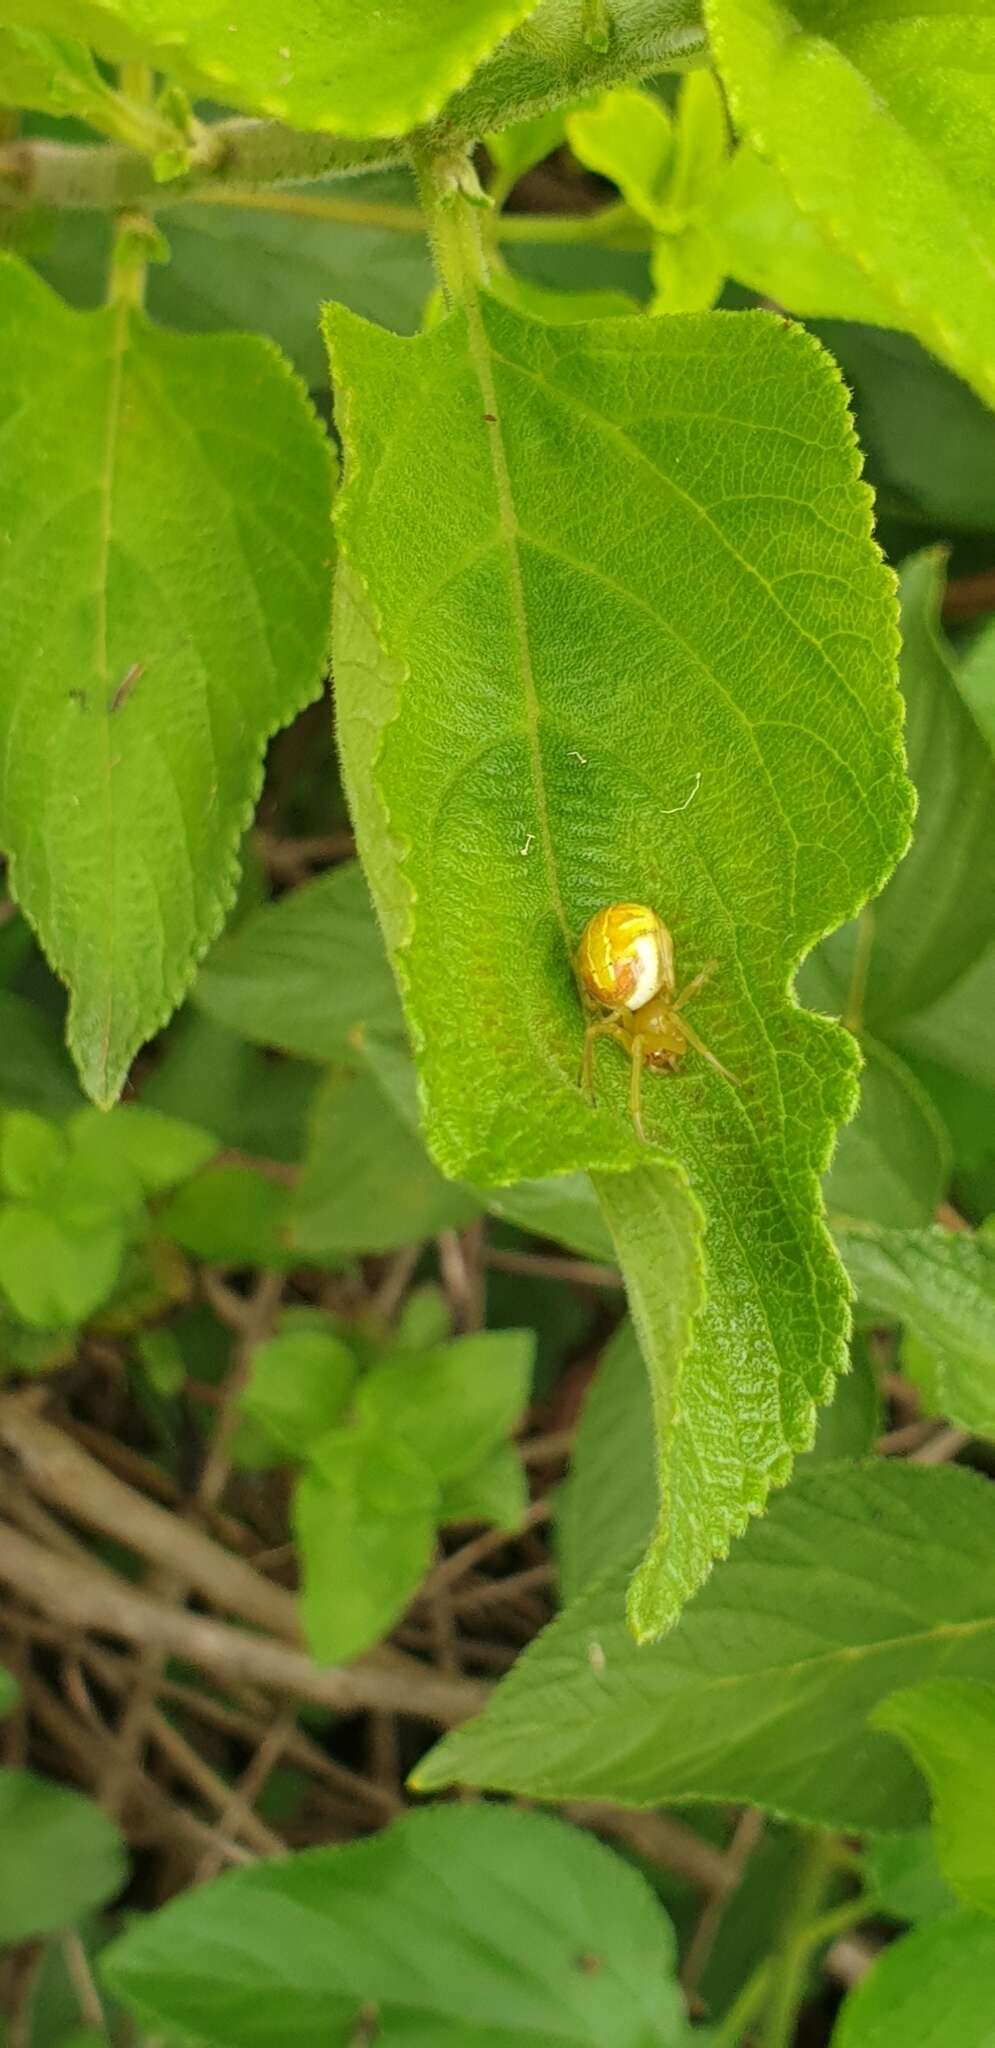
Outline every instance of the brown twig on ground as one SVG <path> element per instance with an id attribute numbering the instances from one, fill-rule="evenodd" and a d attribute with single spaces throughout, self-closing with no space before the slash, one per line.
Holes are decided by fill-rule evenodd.
<path id="1" fill-rule="evenodd" d="M 622 1290 L 624 1285 L 620 1272 L 611 1266 L 573 1257 L 510 1251 L 488 1246 L 484 1255 L 485 1264 L 495 1270 L 521 1275 L 575 1283 L 594 1288 Z"/>
<path id="2" fill-rule="evenodd" d="M 714 1946 L 729 1897 L 739 1886 L 748 1862 L 764 1831 L 764 1815 L 757 1810 L 748 1808 L 740 1814 L 728 1846 L 722 1858 L 724 1874 L 720 1888 L 714 1891 L 703 1907 L 686 1952 L 680 1971 L 681 1984 L 689 2001 L 693 1998 Z"/>
<path id="3" fill-rule="evenodd" d="M 727 1854 L 715 1848 L 670 1815 L 615 1806 L 600 1802 L 573 1802 L 562 1809 L 565 1817 L 599 1834 L 622 1842 L 638 1855 L 685 1878 L 703 1893 L 722 1896 L 729 1890 L 731 1881 Z"/>
<path id="4" fill-rule="evenodd" d="M 287 1644 L 161 1604 L 102 1569 L 55 1555 L 8 1525 L 0 1543 L 0 1579 L 41 1611 L 76 1628 L 84 1628 L 172 1653 L 213 1674 L 226 1685 L 254 1684 L 347 1712 L 380 1707 L 449 1727 L 482 1709 L 487 1690 L 477 1683 L 443 1679 L 396 1653 L 378 1653 L 348 1668 L 320 1668 Z"/>
<path id="5" fill-rule="evenodd" d="M 971 1432 L 942 1423 L 929 1437 L 923 1445 L 911 1453 L 908 1462 L 923 1466 L 933 1466 L 953 1461 L 972 1440 Z"/>
<path id="6" fill-rule="evenodd" d="M 290 1593 L 263 1577 L 242 1559 L 231 1555 L 204 1532 L 114 1477 L 60 1429 L 38 1415 L 32 1402 L 19 1394 L 0 1399 L 0 1439 L 18 1460 L 25 1475 L 49 1503 L 116 1540 L 143 1557 L 168 1568 L 225 1613 L 234 1614 L 289 1642 L 300 1643 L 295 1601 Z"/>

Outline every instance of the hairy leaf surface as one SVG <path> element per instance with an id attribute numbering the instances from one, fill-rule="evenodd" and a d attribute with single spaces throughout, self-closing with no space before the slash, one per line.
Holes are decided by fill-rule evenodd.
<path id="1" fill-rule="evenodd" d="M 60 33 L 82 35 L 109 58 L 148 57 L 224 102 L 271 114 L 299 128 L 341 129 L 355 136 L 395 134 L 431 117 L 488 52 L 537 6 L 535 0 L 387 0 L 372 9 L 365 0 L 337 0 L 333 10 L 319 0 L 295 0 L 292 6 L 275 6 L 272 0 L 240 0 L 238 5 L 206 10 L 191 0 L 27 0 L 4 0 L 3 19 Z"/>
<path id="2" fill-rule="evenodd" d="M 101 1106 L 114 1101 L 137 1047 L 168 1018 L 233 899 L 240 841 L 258 792 L 265 741 L 316 693 L 325 641 L 329 453 L 303 394 L 270 346 L 252 337 L 187 338 L 165 334 L 119 305 L 97 314 L 71 313 L 22 265 L 0 257 L 0 529 L 6 537 L 0 559 L 0 841 L 9 856 L 11 887 L 70 992 L 69 1042 L 86 1089 Z"/>
<path id="3" fill-rule="evenodd" d="M 799 207 L 896 307 L 896 325 L 910 328 L 988 400 L 995 403 L 995 231 L 991 201 L 995 182 L 995 18 L 989 9 L 924 8 L 920 0 L 843 0 L 828 13 L 821 0 L 708 0 L 706 11 L 715 57 L 738 125 L 780 174 Z"/>
<path id="4" fill-rule="evenodd" d="M 710 1798 L 756 1804 L 818 1824 L 857 1830 L 913 1826 L 925 1813 L 923 1790 L 898 1744 L 868 1730 L 867 1716 L 886 1694 L 934 1675 L 995 1678 L 995 1502 L 989 1485 L 963 1470 L 913 1468 L 893 1463 L 817 1466 L 804 1471 L 746 1536 L 664 1642 L 638 1650 L 620 1620 L 622 1574 L 617 1572 L 581 1596 L 540 1636 L 498 1688 L 483 1716 L 450 1734 L 416 1769 L 419 1790 L 462 1782 L 543 1799 L 604 1798 L 640 1805 Z"/>
<path id="5" fill-rule="evenodd" d="M 705 1305 L 677 1388 L 689 1318 L 640 1320 L 664 1432 L 657 1562 L 634 1618 L 644 1634 L 663 1626 L 812 1436 L 814 1403 L 828 1396 L 847 1330 L 845 1287 L 820 1221 L 816 1177 L 853 1099 L 854 1049 L 834 1027 L 799 1010 L 788 990 L 805 948 L 881 881 L 904 844 L 910 803 L 899 760 L 890 585 L 869 539 L 867 501 L 835 372 L 804 334 L 763 313 L 544 328 L 486 299 L 427 335 L 401 342 L 334 308 L 326 317 L 347 459 L 335 632 L 340 744 L 363 857 L 403 991 L 421 1072 L 429 1142 L 445 1172 L 487 1183 L 593 1168 L 635 1299 L 649 1298 L 638 1265 L 655 1254 L 618 1171 L 639 1166 L 643 1200 L 681 1218 L 679 1262 L 700 1260 L 694 1241 L 704 1228 Z M 584 1024 L 570 959 L 588 916 L 615 898 L 651 902 L 674 926 L 680 979 L 717 963 L 692 1012 L 696 1029 L 739 1079 L 735 1087 L 691 1053 L 676 1076 L 646 1076 L 643 1115 L 660 1168 L 656 1181 L 629 1121 L 627 1061 L 614 1044 L 598 1047 L 594 1107 L 577 1085 Z"/>
<path id="6" fill-rule="evenodd" d="M 675 1971 L 675 1940 L 667 1917 L 642 1875 L 589 1836 L 548 1816 L 483 1805 L 412 1813 L 371 1840 L 264 1863 L 179 1898 L 159 1913 L 136 1918 L 105 1960 L 112 1988 L 152 2028 L 210 2040 L 215 2048 L 325 2048 L 367 2029 L 363 2017 L 376 2009 L 383 2039 L 454 2048 L 485 2042 L 492 2048 L 675 2048 L 689 2041 Z"/>

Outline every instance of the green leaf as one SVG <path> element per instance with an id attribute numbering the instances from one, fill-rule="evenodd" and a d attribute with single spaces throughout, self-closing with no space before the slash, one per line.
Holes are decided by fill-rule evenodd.
<path id="1" fill-rule="evenodd" d="M 850 1371 L 840 1378 L 832 1404 L 820 1412 L 815 1441 L 806 1458 L 812 1463 L 862 1457 L 870 1453 L 885 1428 L 882 1399 L 875 1373 L 869 1361 L 866 1343 L 858 1337 L 853 1340 Z"/>
<path id="2" fill-rule="evenodd" d="M 488 154 L 503 175 L 500 182 L 503 191 L 509 192 L 525 173 L 553 153 L 565 139 L 567 110 L 561 105 L 527 120 L 516 123 L 495 134 L 485 137 Z"/>
<path id="3" fill-rule="evenodd" d="M 990 1820 L 995 1807 L 995 1687 L 971 1682 L 939 1679 L 890 1695 L 875 1712 L 874 1725 L 903 1739 L 929 1783 L 933 1801 L 933 1825 L 939 1859 L 947 1880 L 965 1904 L 995 1914 L 995 1851 Z"/>
<path id="4" fill-rule="evenodd" d="M 535 319 L 554 323 L 578 323 L 594 319 L 627 317 L 641 311 L 639 302 L 626 293 L 602 289 L 557 291 L 519 276 L 509 269 L 502 267 L 493 269 L 491 284 L 493 295 L 502 303 Z"/>
<path id="5" fill-rule="evenodd" d="M 93 315 L 71 312 L 15 260 L 1 257 L 0 408 L 7 430 L 0 526 L 10 535 L 0 571 L 0 600 L 9 622 L 0 681 L 3 812 L 0 827 L 13 891 L 71 993 L 69 1041 L 87 1091 L 103 1106 L 115 1099 L 137 1047 L 173 1010 L 234 895 L 238 846 L 258 790 L 264 741 L 316 691 L 325 635 L 327 448 L 302 395 L 269 346 L 251 337 L 184 338 L 160 332 L 120 304 Z"/>
<path id="6" fill-rule="evenodd" d="M 236 1165 L 212 1167 L 179 1190 L 159 1215 L 159 1226 L 178 1244 L 199 1259 L 235 1265 L 257 1265 L 283 1270 L 301 1263 L 302 1255 L 290 1242 L 289 1210 L 290 1196 L 286 1186 L 248 1168 Z"/>
<path id="7" fill-rule="evenodd" d="M 0 29 L 0 104 L 8 107 L 37 109 L 103 125 L 99 118 L 104 103 L 115 97 L 97 71 L 92 56 L 83 43 L 65 39 L 55 40 L 43 34 L 13 26 Z"/>
<path id="8" fill-rule="evenodd" d="M 832 2048 L 922 2048 L 990 2048 L 994 2039 L 992 1989 L 995 1980 L 995 1923 L 981 1914 L 952 1913 L 915 1930 L 882 1952 L 873 1967 L 845 2000 L 832 2037 Z"/>
<path id="9" fill-rule="evenodd" d="M 798 206 L 775 167 L 744 142 L 735 152 L 716 198 L 714 225 L 729 274 L 754 291 L 800 316 L 832 317 L 890 327 L 903 324 L 894 304 L 871 284 L 868 279 Z"/>
<path id="10" fill-rule="evenodd" d="M 5 1716 L 12 1712 L 18 1701 L 20 1695 L 17 1683 L 12 1674 L 0 1666 L 0 1716 Z"/>
<path id="11" fill-rule="evenodd" d="M 984 734 L 991 749 L 995 753 L 995 625 L 990 623 L 978 636 L 961 665 L 958 678 L 961 690 L 979 727 Z"/>
<path id="12" fill-rule="evenodd" d="M 88 1107 L 79 1111 L 68 1125 L 68 1135 L 85 1156 L 88 1166 L 96 1170 L 98 1160 L 113 1170 L 117 1165 L 134 1174 L 147 1194 L 160 1194 L 199 1171 L 218 1149 L 214 1135 L 194 1125 L 134 1103 L 116 1108 L 110 1115 Z"/>
<path id="13" fill-rule="evenodd" d="M 327 1061 L 347 1055 L 369 1036 L 396 1036 L 404 1031 L 395 987 L 359 863 L 346 863 L 257 911 L 212 950 L 197 977 L 193 1000 L 208 1015 L 260 1044 L 274 1045 L 305 1058 Z"/>
<path id="14" fill-rule="evenodd" d="M 296 1165 L 305 1147 L 307 1120 L 322 1073 L 318 1066 L 296 1060 L 273 1061 L 269 1055 L 190 1007 L 185 1007 L 170 1031 L 160 1059 L 142 1087 L 142 1104 L 189 1119 L 220 1143 L 260 1158 Z"/>
<path id="15" fill-rule="evenodd" d="M 863 1021 L 876 1034 L 887 1036 L 908 1017 L 929 1007 L 977 961 L 995 937 L 995 773 L 990 752 L 962 697 L 953 658 L 938 627 L 946 561 L 941 551 L 930 550 L 912 558 L 902 569 L 901 586 L 903 643 L 899 676 L 906 704 L 909 768 L 920 799 L 911 847 L 877 905 L 863 913 L 860 927 L 848 927 L 823 949 L 856 1029 Z"/>
<path id="16" fill-rule="evenodd" d="M 364 1377 L 357 1395 L 356 1412 L 372 1436 L 395 1437 L 403 1441 L 429 1467 L 441 1488 L 475 1470 L 485 1454 L 495 1450 L 520 1424 L 528 1399 L 535 1348 L 534 1334 L 527 1330 L 488 1330 L 465 1336 L 420 1357 L 406 1355 L 376 1366 Z"/>
<path id="17" fill-rule="evenodd" d="M 360 1654 L 387 1634 L 415 1593 L 430 1564 L 439 1509 L 439 1488 L 427 1461 L 398 1436 L 364 1427 L 329 1431 L 312 1450 L 312 1463 L 296 1487 L 293 1530 L 300 1553 L 303 1580 L 300 1598 L 301 1617 L 312 1654 L 321 1663 L 343 1662 Z"/>
<path id="18" fill-rule="evenodd" d="M 623 1323 L 605 1348 L 584 1403 L 567 1478 L 556 1495 L 556 1523 L 561 1595 L 565 1605 L 647 1544 L 656 1506 L 656 1479 L 648 1374 L 630 1322 Z"/>
<path id="19" fill-rule="evenodd" d="M 510 1443 L 500 1445 L 469 1470 L 444 1483 L 439 1514 L 440 1525 L 481 1522 L 510 1530 L 518 1529 L 529 1506 L 529 1493 L 524 1469 L 516 1447 Z"/>
<path id="20" fill-rule="evenodd" d="M 557 1493 L 557 1544 L 562 1598 L 565 1605 L 634 1556 L 648 1541 L 658 1504 L 649 1377 L 630 1324 L 622 1324 L 604 1351 L 584 1405 L 567 1478 Z M 862 1346 L 840 1379 L 832 1403 L 820 1413 L 815 1442 L 806 1459 L 823 1463 L 868 1454 L 882 1429 L 880 1396 Z"/>
<path id="21" fill-rule="evenodd" d="M 712 47 L 737 125 L 783 179 L 797 205 L 896 307 L 897 324 L 907 326 L 991 402 L 995 399 L 995 245 L 990 201 L 995 179 L 995 19 L 984 9 L 958 18 L 899 4 L 882 14 L 872 0 L 850 0 L 829 18 L 818 0 L 705 0 Z"/>
<path id="22" fill-rule="evenodd" d="M 674 125 L 666 107 L 654 95 L 624 86 L 603 95 L 599 100 L 568 115 L 565 131 L 573 153 L 583 165 L 613 181 L 632 210 L 654 225 L 672 225 L 666 206 L 674 144 Z"/>
<path id="23" fill-rule="evenodd" d="M 0 992 L 0 1101 L 6 1106 L 23 1108 L 44 1116 L 60 1117 L 80 1106 L 82 1100 L 78 1083 L 56 1026 L 42 1010 L 25 998 L 5 989 Z"/>
<path id="24" fill-rule="evenodd" d="M 955 1899 L 944 1879 L 938 1863 L 932 1828 L 925 1828 L 904 1833 L 873 1837 L 865 1845 L 864 1854 L 867 1883 L 884 1913 L 890 1918 L 918 1923 L 936 1918 L 956 1905 Z"/>
<path id="25" fill-rule="evenodd" d="M 82 1323 L 111 1294 L 119 1273 L 125 1242 L 124 1228 L 114 1221 L 84 1229 L 68 1227 L 46 1209 L 25 1203 L 0 1204 L 0 1289 L 22 1320 L 39 1329 L 56 1330 Z"/>
<path id="26" fill-rule="evenodd" d="M 226 1877 L 136 1921 L 105 1955 L 103 1976 L 147 2028 L 207 2037 L 215 2048 L 345 2048 L 366 2015 L 376 2014 L 384 2041 L 408 2039 L 447 2048 L 485 2042 L 492 2048 L 683 2048 L 687 2037 L 675 1975 L 675 1945 L 669 1921 L 642 1876 L 589 1835 L 544 1815 L 481 1805 L 412 1813 L 372 1839 L 340 1848 L 318 1849 Z"/>
<path id="27" fill-rule="evenodd" d="M 867 508 L 835 372 L 802 333 L 763 313 L 610 324 L 559 332 L 474 299 L 467 313 L 403 344 L 331 308 L 327 322 L 347 460 L 335 629 L 340 745 L 363 857 L 402 987 L 420 1065 L 429 1145 L 444 1171 L 479 1182 L 646 1165 L 629 1121 L 627 1067 L 614 1044 L 599 1048 L 595 1109 L 578 1087 L 584 1021 L 569 961 L 588 916 L 613 899 L 645 900 L 676 921 L 682 974 L 719 962 L 695 1013 L 697 1029 L 743 1084 L 734 1088 L 691 1057 L 678 1077 L 647 1076 L 643 1115 L 657 1158 L 679 1160 L 704 1223 L 708 1301 L 682 1374 L 682 1414 L 705 1416 L 706 1432 L 692 1451 L 690 1422 L 663 1451 L 668 1466 L 655 1588 L 641 1587 L 640 1628 L 664 1627 L 803 1447 L 845 1354 L 846 1292 L 819 1219 L 816 1178 L 853 1096 L 853 1048 L 834 1027 L 799 1010 L 787 990 L 803 950 L 881 881 L 904 844 L 910 797 L 898 763 L 889 583 L 869 541 Z M 639 1332 L 643 1351 L 664 1392 L 678 1369 L 670 1332 Z M 615 1237 L 630 1286 L 639 1249 Z"/>
<path id="28" fill-rule="evenodd" d="M 495 45 L 536 8 L 536 0 L 414 0 L 391 0 L 372 15 L 364 0 L 338 0 L 333 24 L 316 0 L 296 0 L 292 8 L 275 9 L 264 0 L 244 0 L 231 23 L 227 12 L 208 14 L 184 0 L 21 0 L 8 10 L 18 21 L 59 32 L 81 34 L 112 61 L 137 57 L 154 61 L 194 89 L 232 105 L 272 115 L 298 129 L 341 130 L 356 136 L 397 134 L 431 118 Z"/>
<path id="29" fill-rule="evenodd" d="M 354 1253 L 389 1251 L 434 1236 L 440 1229 L 464 1226 L 479 1212 L 471 1192 L 446 1181 L 428 1157 L 418 1135 L 412 1134 L 371 1074 L 340 1069 L 329 1073 L 316 1096 L 302 1174 L 291 1201 L 291 1237 L 303 1258 L 342 1259 Z"/>
<path id="30" fill-rule="evenodd" d="M 488 1188 L 485 1192 L 488 1207 L 492 1213 L 540 1237 L 552 1238 L 591 1261 L 614 1261 L 614 1248 L 590 1181 L 586 1175 L 577 1173 L 514 1183 L 504 1188 Z"/>
<path id="31" fill-rule="evenodd" d="M 864 1035 L 862 1046 L 864 1055 L 859 1106 L 855 1118 L 842 1132 L 823 1186 L 827 1207 L 834 1222 L 859 1221 L 901 1228 L 930 1223 L 949 1182 L 951 1155 L 949 1138 L 929 1096 L 905 1063 L 890 1048 Z"/>
<path id="32" fill-rule="evenodd" d="M 623 1574 L 617 1573 L 580 1597 L 538 1638 L 498 1687 L 484 1716 L 451 1733 L 417 1768 L 418 1790 L 466 1782 L 542 1799 L 604 1798 L 638 1806 L 706 1798 L 754 1804 L 816 1824 L 856 1831 L 912 1826 L 924 1816 L 922 1789 L 898 1746 L 867 1729 L 867 1716 L 885 1695 L 937 1673 L 991 1680 L 995 1674 L 995 1501 L 987 1484 L 965 1470 L 913 1468 L 892 1463 L 806 1468 L 747 1534 L 663 1643 L 638 1649 L 622 1622 Z"/>
<path id="33" fill-rule="evenodd" d="M 417 330 L 433 282 L 428 242 L 414 212 L 414 186 L 411 177 L 397 168 L 389 172 L 314 180 L 303 191 L 289 185 L 236 197 L 229 187 L 206 182 L 197 201 L 156 207 L 156 220 L 169 245 L 170 262 L 150 269 L 145 303 L 153 321 L 191 333 L 229 328 L 268 335 L 282 349 L 311 388 L 325 384 L 328 363 L 320 335 L 318 307 L 331 297 L 401 333 Z M 102 303 L 113 223 L 110 215 L 65 212 L 36 218 L 37 238 L 31 250 L 33 264 L 59 294 L 81 308 Z M 394 211 L 411 212 L 415 232 L 389 224 Z M 319 209 L 342 207 L 341 221 Z"/>
<path id="34" fill-rule="evenodd" d="M 31 1200 L 35 1196 L 44 1197 L 47 1188 L 65 1166 L 67 1159 L 67 1146 L 57 1126 L 31 1112 L 12 1110 L 0 1117 L 0 1184 L 7 1195 Z"/>
<path id="35" fill-rule="evenodd" d="M 0 1863 L 0 1943 L 11 1944 L 71 1927 L 81 1915 L 104 1904 L 120 1890 L 127 1871 L 119 1829 L 94 1803 L 77 1793 L 24 1770 L 0 1770 L 0 1839 L 4 1845 Z"/>
<path id="36" fill-rule="evenodd" d="M 307 1460 L 320 1438 L 337 1422 L 353 1388 L 358 1371 L 354 1356 L 341 1338 L 308 1322 L 299 1325 L 288 1315 L 279 1333 L 254 1349 L 248 1383 L 238 1402 L 241 1409 L 264 1428 L 285 1453 L 299 1460 Z"/>
<path id="37" fill-rule="evenodd" d="M 661 236 L 655 244 L 651 260 L 654 295 L 650 310 L 656 314 L 667 314 L 704 311 L 712 307 L 719 295 L 725 275 L 725 266 L 721 246 L 710 229 L 693 223 L 678 234 Z"/>
<path id="38" fill-rule="evenodd" d="M 995 1242 L 980 1235 L 940 1230 L 898 1231 L 848 1227 L 836 1231 L 836 1239 L 864 1309 L 885 1319 L 902 1322 L 917 1342 L 906 1363 L 928 1391 L 929 1406 L 967 1429 L 995 1437 Z"/>
<path id="39" fill-rule="evenodd" d="M 995 414 L 962 382 L 933 359 L 909 336 L 835 322 L 821 323 L 817 331 L 838 362 L 852 391 L 859 436 L 867 454 L 869 475 L 886 502 L 898 498 L 906 504 L 917 524 L 936 525 L 943 534 L 976 528 L 989 532 L 995 525 Z"/>
<path id="40" fill-rule="evenodd" d="M 995 946 L 991 946 L 957 983 L 927 1009 L 903 1021 L 893 1035 L 902 1053 L 936 1063 L 970 1083 L 977 1103 L 977 1090 L 995 1089 L 995 1040 L 990 1025 L 995 1006 Z"/>

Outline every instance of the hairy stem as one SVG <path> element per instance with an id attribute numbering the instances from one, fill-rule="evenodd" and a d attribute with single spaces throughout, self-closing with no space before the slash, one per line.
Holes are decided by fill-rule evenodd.
<path id="1" fill-rule="evenodd" d="M 408 161 L 411 138 L 363 138 L 298 132 L 274 121 L 235 119 L 221 122 L 205 132 L 188 173 L 165 184 L 157 181 L 149 157 L 128 147 L 62 144 L 27 138 L 0 147 L 0 199 L 3 203 L 104 210 L 140 203 L 161 208 L 211 182 L 224 186 L 293 183 Z M 588 92 L 669 69 L 683 69 L 704 60 L 705 32 L 691 0 L 613 0 L 610 48 L 594 49 L 583 33 L 581 10 L 574 0 L 547 0 L 548 28 L 540 37 L 529 22 L 504 42 L 445 107 L 432 128 L 434 145 L 452 155 L 486 135 Z"/>

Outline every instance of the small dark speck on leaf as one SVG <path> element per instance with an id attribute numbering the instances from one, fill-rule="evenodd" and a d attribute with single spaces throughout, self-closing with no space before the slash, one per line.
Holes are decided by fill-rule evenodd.
<path id="1" fill-rule="evenodd" d="M 491 424 L 496 424 L 496 415 L 488 412 L 484 412 L 483 417 L 485 422 Z"/>
<path id="2" fill-rule="evenodd" d="M 350 2048 L 368 2048 L 378 2040 L 381 2031 L 379 2009 L 375 2004 L 369 2003 L 361 2008 L 357 2016 L 353 2032 L 350 2038 Z"/>
<path id="3" fill-rule="evenodd" d="M 604 1959 L 590 1953 L 584 1953 L 576 1958 L 576 1967 L 584 1974 L 589 1976 L 598 1975 L 604 1966 Z"/>
<path id="4" fill-rule="evenodd" d="M 127 700 L 135 686 L 145 671 L 145 665 L 142 661 L 131 664 L 122 677 L 115 691 L 110 704 L 111 716 L 119 711 Z"/>

